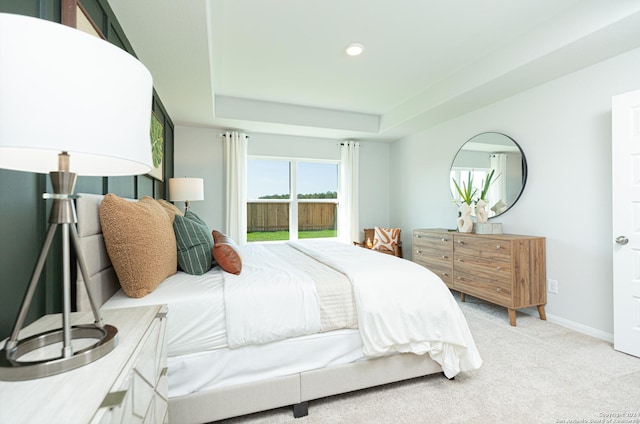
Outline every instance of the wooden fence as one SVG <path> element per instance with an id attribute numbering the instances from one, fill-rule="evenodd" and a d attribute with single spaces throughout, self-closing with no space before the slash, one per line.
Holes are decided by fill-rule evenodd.
<path id="1" fill-rule="evenodd" d="M 247 203 L 247 232 L 289 231 L 289 203 Z M 337 207 L 335 203 L 298 203 L 298 231 L 336 229 L 337 227 L 336 212 Z"/>

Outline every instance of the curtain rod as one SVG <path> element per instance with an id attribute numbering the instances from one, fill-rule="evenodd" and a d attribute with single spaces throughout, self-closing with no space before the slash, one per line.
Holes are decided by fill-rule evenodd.
<path id="1" fill-rule="evenodd" d="M 251 137 L 245 133 L 241 132 L 238 133 L 241 134 L 245 135 L 248 140 Z M 224 136 L 225 133 L 220 133 L 216 136 L 220 138 Z"/>

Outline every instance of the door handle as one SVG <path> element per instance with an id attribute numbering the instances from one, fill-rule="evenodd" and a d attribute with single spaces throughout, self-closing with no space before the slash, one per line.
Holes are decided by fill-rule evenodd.
<path id="1" fill-rule="evenodd" d="M 627 237 L 623 236 L 618 236 L 615 240 L 616 243 L 622 245 L 626 245 L 629 241 L 629 239 Z"/>

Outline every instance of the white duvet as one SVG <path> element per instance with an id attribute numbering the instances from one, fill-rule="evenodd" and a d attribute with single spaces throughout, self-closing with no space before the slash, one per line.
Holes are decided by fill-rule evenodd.
<path id="1" fill-rule="evenodd" d="M 284 244 L 251 244 L 241 246 L 241 251 L 243 267 L 240 276 L 224 272 L 224 297 L 228 346 L 233 348 L 253 344 L 262 344 L 306 334 L 312 334 L 320 331 L 320 313 L 318 296 L 312 276 L 303 266 L 292 267 L 287 259 L 292 255 L 304 255 Z"/>
<path id="2" fill-rule="evenodd" d="M 267 343 L 291 337 L 314 333 L 320 331 L 320 317 L 317 291 L 312 277 L 304 267 L 293 268 L 286 259 L 287 255 L 304 254 L 348 276 L 353 285 L 360 332 L 363 344 L 363 351 L 366 356 L 380 356 L 395 352 L 411 352 L 417 354 L 427 354 L 441 365 L 446 376 L 451 378 L 460 372 L 478 368 L 482 362 L 463 314 L 449 290 L 435 274 L 416 263 L 330 240 L 305 240 L 279 245 L 242 245 L 243 269 L 239 276 L 224 273 L 224 293 L 226 317 L 227 341 L 230 347 Z"/>
<path id="3" fill-rule="evenodd" d="M 379 356 L 394 352 L 411 352 L 417 354 L 427 354 L 441 365 L 446 376 L 451 378 L 461 371 L 468 371 L 480 367 L 482 362 L 463 314 L 449 290 L 435 274 L 416 263 L 338 242 L 325 240 L 306 240 L 302 242 L 290 242 L 289 244 L 322 262 L 346 274 L 353 282 L 364 354 L 368 356 Z"/>
<path id="4" fill-rule="evenodd" d="M 225 312 L 223 298 L 223 280 L 222 273 L 217 269 L 213 269 L 208 272 L 199 276 L 190 275 L 180 271 L 164 280 L 153 292 L 142 298 L 130 298 L 121 289 L 104 304 L 101 308 L 110 309 L 146 305 L 168 304 L 169 308 L 168 331 L 168 356 L 171 357 L 222 348 L 226 346 Z"/>

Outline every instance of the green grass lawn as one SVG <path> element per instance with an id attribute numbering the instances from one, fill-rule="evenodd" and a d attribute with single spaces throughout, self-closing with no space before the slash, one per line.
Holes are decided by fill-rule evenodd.
<path id="1" fill-rule="evenodd" d="M 268 241 L 278 241 L 289 240 L 289 231 L 275 231 L 273 232 L 251 232 L 247 233 L 247 242 Z M 313 231 L 300 231 L 298 234 L 298 239 L 319 238 L 337 237 L 337 230 L 315 230 Z"/>

